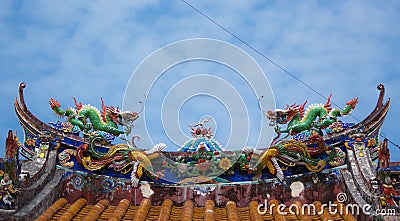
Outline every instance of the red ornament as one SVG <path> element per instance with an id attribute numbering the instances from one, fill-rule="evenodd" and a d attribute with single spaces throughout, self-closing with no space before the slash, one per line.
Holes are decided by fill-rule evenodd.
<path id="1" fill-rule="evenodd" d="M 196 135 L 200 135 L 201 134 L 201 130 L 202 129 L 198 128 L 196 130 Z"/>

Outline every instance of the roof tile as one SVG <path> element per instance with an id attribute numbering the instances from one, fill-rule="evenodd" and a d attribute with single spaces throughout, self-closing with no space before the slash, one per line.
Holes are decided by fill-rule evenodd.
<path id="1" fill-rule="evenodd" d="M 163 201 L 159 215 L 158 220 L 159 221 L 168 221 L 170 216 L 173 203 L 172 200 L 168 199 L 167 199 Z"/>
<path id="2" fill-rule="evenodd" d="M 61 216 L 59 220 L 62 221 L 68 221 L 72 220 L 73 217 L 78 214 L 78 213 L 87 203 L 86 199 L 82 198 L 80 198 L 71 205 L 65 213 Z"/>
<path id="3" fill-rule="evenodd" d="M 283 215 L 278 212 L 279 201 L 275 200 L 270 201 L 268 208 L 273 210 L 267 210 L 265 214 L 259 214 L 258 209 L 259 204 L 255 201 L 251 201 L 247 207 L 238 207 L 234 201 L 229 201 L 224 208 L 215 207 L 215 203 L 211 200 L 206 201 L 204 207 L 195 207 L 193 201 L 187 200 L 182 207 L 177 206 L 173 206 L 173 202 L 169 199 L 165 199 L 161 206 L 152 206 L 149 199 L 144 199 L 139 206 L 134 206 L 130 205 L 130 201 L 126 199 L 121 200 L 117 206 L 109 205 L 109 200 L 100 200 L 94 205 L 87 205 L 87 201 L 83 198 L 80 198 L 71 205 L 67 203 L 65 199 L 60 198 L 47 210 L 37 219 L 38 221 L 53 220 L 99 220 L 103 221 L 110 220 L 150 220 L 159 221 L 168 220 L 172 221 L 183 220 L 203 221 L 216 220 L 250 220 L 256 221 L 269 220 L 298 220 L 303 221 L 316 220 L 336 220 L 357 221 L 352 214 L 341 212 L 340 208 L 346 208 L 343 204 L 335 202 L 338 206 L 339 214 L 331 215 L 326 208 L 323 213 L 319 215 L 315 212 L 321 211 L 322 203 L 317 201 L 312 204 L 316 207 L 311 209 L 310 214 L 306 209 L 306 214 L 297 213 L 291 214 L 288 207 L 284 210 L 287 214 Z M 303 205 L 298 201 L 293 202 L 301 209 Z"/>
<path id="4" fill-rule="evenodd" d="M 207 200 L 205 204 L 204 219 L 204 221 L 211 221 L 215 220 L 215 214 L 214 209 L 215 205 L 213 201 L 211 200 Z"/>
<path id="5" fill-rule="evenodd" d="M 102 199 L 104 200 L 100 200 L 96 205 L 94 205 L 90 211 L 83 220 L 84 221 L 92 221 L 97 220 L 100 215 L 105 209 L 109 205 L 109 201 L 106 199 Z"/>

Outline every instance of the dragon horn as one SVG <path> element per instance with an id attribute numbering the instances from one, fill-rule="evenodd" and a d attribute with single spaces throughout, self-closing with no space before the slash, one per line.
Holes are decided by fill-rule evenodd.
<path id="1" fill-rule="evenodd" d="M 296 105 L 296 103 L 295 103 L 291 105 L 286 104 L 286 109 L 294 108 Z"/>
<path id="2" fill-rule="evenodd" d="M 304 112 L 304 108 L 307 103 L 307 99 L 299 108 L 300 113 L 300 117 L 303 118 Z"/>
<path id="3" fill-rule="evenodd" d="M 78 105 L 76 98 L 74 97 L 73 97 L 74 103 L 76 107 L 78 110 L 82 108 L 82 104 L 81 101 Z"/>
<path id="4" fill-rule="evenodd" d="M 106 106 L 104 105 L 104 101 L 101 96 L 100 98 L 102 105 L 102 109 L 105 113 L 106 109 Z"/>
<path id="5" fill-rule="evenodd" d="M 325 107 L 330 107 L 331 105 L 330 101 L 332 96 L 332 92 L 328 97 L 327 101 L 324 106 Z"/>
<path id="6" fill-rule="evenodd" d="M 295 102 L 294 104 L 290 105 L 290 107 L 287 105 L 286 104 L 288 110 L 288 108 L 297 108 L 301 105 L 297 105 Z"/>
<path id="7" fill-rule="evenodd" d="M 307 100 L 299 107 L 304 108 L 308 101 Z"/>

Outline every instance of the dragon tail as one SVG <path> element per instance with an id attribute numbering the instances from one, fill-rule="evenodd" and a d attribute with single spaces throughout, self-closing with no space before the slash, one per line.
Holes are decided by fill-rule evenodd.
<path id="1" fill-rule="evenodd" d="M 355 108 L 357 103 L 358 103 L 358 98 L 355 98 L 347 102 L 345 108 L 342 110 L 340 112 L 341 115 L 346 115 L 350 114 L 351 111 Z"/>
<path id="2" fill-rule="evenodd" d="M 51 108 L 54 112 L 56 114 L 59 116 L 64 116 L 66 112 L 65 110 L 61 109 L 60 105 L 58 101 L 52 98 L 51 98 L 49 102 Z"/>
<path id="3" fill-rule="evenodd" d="M 321 170 L 325 167 L 326 163 L 324 160 L 319 160 L 317 164 L 307 163 L 306 164 L 307 169 L 312 172 L 318 172 L 323 171 Z"/>
<path id="4" fill-rule="evenodd" d="M 55 114 L 61 117 L 65 116 L 70 117 L 74 116 L 76 114 L 74 110 L 75 109 L 67 108 L 67 110 L 63 110 L 61 107 L 61 106 L 58 101 L 52 98 L 51 98 L 49 102 L 51 108 Z"/>

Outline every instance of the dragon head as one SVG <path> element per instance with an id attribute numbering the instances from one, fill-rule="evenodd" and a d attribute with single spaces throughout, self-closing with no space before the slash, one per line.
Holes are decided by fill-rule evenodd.
<path id="1" fill-rule="evenodd" d="M 119 125 L 123 126 L 127 126 L 127 124 L 131 124 L 134 121 L 139 117 L 137 112 L 124 111 L 122 112 L 119 111 L 118 108 L 114 109 L 115 108 L 107 108 L 107 112 L 113 121 Z"/>
<path id="2" fill-rule="evenodd" d="M 276 124 L 285 124 L 292 119 L 293 115 L 293 111 L 289 110 L 276 109 L 273 111 L 269 110 L 266 112 L 266 116 L 270 121 L 269 125 L 272 126 L 276 126 Z"/>
<path id="3" fill-rule="evenodd" d="M 106 106 L 104 103 L 103 99 L 101 97 L 102 106 L 102 110 L 103 110 L 102 114 L 103 120 L 107 120 L 106 119 L 107 114 L 116 124 L 123 126 L 133 126 L 132 123 L 134 121 L 139 117 L 137 112 L 123 111 L 121 112 L 118 107 L 116 108 L 115 108 L 112 106 Z"/>
<path id="4" fill-rule="evenodd" d="M 307 101 L 303 103 L 305 104 L 299 105 L 293 104 L 289 106 L 289 105 L 286 104 L 286 109 L 275 109 L 274 111 L 268 110 L 265 114 L 270 121 L 269 126 L 273 127 L 277 125 L 278 124 L 286 124 L 290 121 L 291 121 L 298 113 L 300 118 L 302 118 L 304 114 L 304 107 L 307 103 Z"/>
<path id="5" fill-rule="evenodd" d="M 127 111 L 123 112 L 120 112 L 119 115 L 119 123 L 120 121 L 122 126 L 123 124 L 124 126 L 125 122 L 132 122 L 136 120 L 139 116 L 137 112 L 132 112 Z"/>
<path id="6" fill-rule="evenodd" d="M 294 105 L 287 105 L 286 109 L 275 109 L 274 111 L 268 110 L 265 114 L 266 116 L 270 121 L 269 125 L 273 127 L 277 125 L 278 124 L 285 124 L 292 120 L 298 113 L 300 118 L 302 118 L 304 114 L 304 108 L 307 102 L 307 100 L 304 104 L 300 105 L 292 104 Z"/>
<path id="7" fill-rule="evenodd" d="M 132 130 L 133 126 L 134 127 L 133 123 L 139 116 L 137 112 L 133 112 L 125 111 L 124 112 L 120 112 L 118 116 L 118 123 L 124 127 L 125 134 L 130 134 Z"/>

